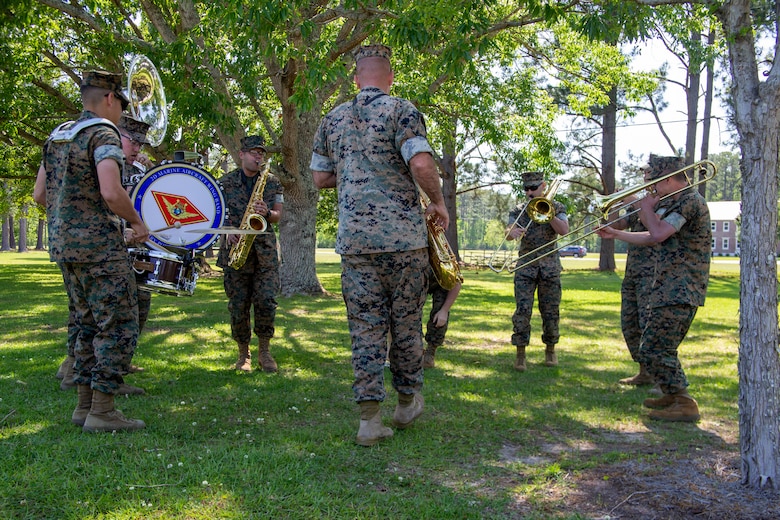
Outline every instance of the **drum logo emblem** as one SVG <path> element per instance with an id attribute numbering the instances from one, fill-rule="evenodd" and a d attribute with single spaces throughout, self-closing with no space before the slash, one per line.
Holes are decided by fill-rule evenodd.
<path id="1" fill-rule="evenodd" d="M 188 198 L 184 196 L 165 193 L 152 190 L 151 192 L 156 203 L 168 226 L 178 223 L 183 225 L 206 222 L 210 221 Z"/>

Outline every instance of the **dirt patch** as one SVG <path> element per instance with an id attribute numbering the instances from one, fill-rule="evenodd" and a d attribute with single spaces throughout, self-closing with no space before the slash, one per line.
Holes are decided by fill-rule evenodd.
<path id="1" fill-rule="evenodd" d="M 519 462 L 528 466 L 549 465 L 565 453 L 587 458 L 597 454 L 616 453 L 622 454 L 619 461 L 602 464 L 552 480 L 543 486 L 543 491 L 531 498 L 519 495 L 509 512 L 511 518 L 524 518 L 541 513 L 550 518 L 570 518 L 577 513 L 577 517 L 598 520 L 684 520 L 695 519 L 718 520 L 780 520 L 780 493 L 768 490 L 756 490 L 741 485 L 739 448 L 736 439 L 722 436 L 728 431 L 733 438 L 733 428 L 718 424 L 700 425 L 706 441 L 696 446 L 670 446 L 652 441 L 653 431 L 604 432 L 600 441 L 575 444 L 554 444 L 539 442 L 532 456 L 521 456 L 513 446 L 503 446 L 499 457 L 508 462 Z"/>

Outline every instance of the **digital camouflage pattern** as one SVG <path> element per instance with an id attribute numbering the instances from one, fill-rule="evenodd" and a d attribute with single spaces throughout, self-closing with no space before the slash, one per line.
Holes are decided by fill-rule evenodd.
<path id="1" fill-rule="evenodd" d="M 559 255 L 554 253 L 541 258 L 540 256 L 554 249 L 557 234 L 549 224 L 540 224 L 533 222 L 524 210 L 526 204 L 521 204 L 510 212 L 508 220 L 509 226 L 519 218 L 518 225 L 527 229 L 521 240 L 519 252 L 520 256 L 549 243 L 550 245 L 524 259 L 523 263 L 532 258 L 539 258 L 532 263 L 515 271 L 514 276 L 514 289 L 516 308 L 512 318 L 513 325 L 512 344 L 516 346 L 527 346 L 530 341 L 531 327 L 530 323 L 534 304 L 534 294 L 538 292 L 538 305 L 543 324 L 542 340 L 545 345 L 553 346 L 559 342 L 559 311 L 562 293 L 560 278 L 562 267 Z M 552 201 L 556 216 L 562 220 L 568 221 L 564 206 L 559 201 Z"/>
<path id="2" fill-rule="evenodd" d="M 352 388 L 357 401 L 383 401 L 386 396 L 384 384 L 384 365 L 387 358 L 390 362 L 393 388 L 400 393 L 411 394 L 420 392 L 423 384 L 423 371 L 422 312 L 427 292 L 429 267 L 427 248 L 398 253 L 381 253 L 365 255 L 343 255 L 341 260 L 342 272 L 342 291 L 346 306 L 352 346 L 352 361 L 355 380 Z M 387 342 L 388 333 L 392 339 L 389 354 Z"/>
<path id="3" fill-rule="evenodd" d="M 123 381 L 121 377 L 127 373 L 136 346 L 138 334 L 137 288 L 129 260 L 98 263 L 63 263 L 61 268 L 68 278 L 66 285 L 70 290 L 75 312 L 75 323 L 79 330 L 75 343 L 74 383 L 78 385 L 91 385 L 92 389 L 109 394 L 115 394 Z"/>
<path id="4" fill-rule="evenodd" d="M 270 338 L 274 336 L 274 323 L 277 304 L 276 297 L 280 289 L 279 260 L 276 235 L 273 226 L 269 224 L 268 233 L 256 235 L 253 241 L 252 249 L 244 266 L 237 270 L 228 266 L 230 247 L 226 240 L 222 239 L 217 261 L 217 265 L 223 268 L 223 283 L 228 301 L 228 309 L 230 313 L 232 337 L 238 344 L 250 344 L 253 329 L 258 337 Z M 240 167 L 223 176 L 220 181 L 227 211 L 225 226 L 239 227 L 255 184 L 260 179 L 260 173 L 248 178 Z M 277 177 L 269 172 L 262 198 L 271 209 L 276 203 L 283 203 L 283 188 Z M 250 317 L 253 311 L 254 317 L 254 330 Z"/>
<path id="5" fill-rule="evenodd" d="M 360 254 L 407 251 L 427 247 L 427 229 L 424 223 L 419 193 L 407 164 L 414 155 L 423 152 L 433 153 L 426 137 L 426 130 L 422 114 L 409 101 L 388 95 L 373 86 L 361 90 L 355 99 L 337 107 L 324 117 L 315 136 L 311 167 L 313 171 L 336 172 L 339 215 L 336 249 L 337 254 Z"/>
<path id="6" fill-rule="evenodd" d="M 655 270 L 655 246 L 643 246 L 627 243 L 627 252 L 625 272 L 621 287 L 621 330 L 628 349 L 634 361 L 638 361 L 638 353 L 642 332 L 647 322 L 650 298 L 650 292 Z M 636 232 L 648 231 L 639 218 L 639 214 L 634 207 L 630 206 L 632 213 L 626 217 L 627 221 L 626 230 Z M 671 200 L 667 198 L 659 202 L 660 209 L 667 206 Z"/>
<path id="7" fill-rule="evenodd" d="M 694 188 L 682 192 L 667 208 L 657 210 L 663 220 L 674 226 L 677 232 L 656 246 L 655 266 L 650 295 L 649 325 L 644 329 L 640 345 L 639 360 L 646 365 L 649 373 L 660 385 L 664 393 L 677 393 L 689 385 L 678 358 L 678 349 L 692 323 L 698 307 L 704 304 L 708 282 L 711 251 L 711 232 L 709 211 L 705 200 Z"/>
<path id="8" fill-rule="evenodd" d="M 339 216 L 336 250 L 342 257 L 342 285 L 352 342 L 354 379 L 353 390 L 357 401 L 384 400 L 384 361 L 389 358 L 392 375 L 392 385 L 400 394 L 420 393 L 423 384 L 422 361 L 423 356 L 422 313 L 427 291 L 428 256 L 427 228 L 424 222 L 419 193 L 407 163 L 418 153 L 432 153 L 422 115 L 409 101 L 388 95 L 377 87 L 366 87 L 351 101 L 338 106 L 323 118 L 315 135 L 311 164 L 311 170 L 336 173 Z M 387 334 L 392 334 L 392 345 L 387 356 Z"/>
<path id="9" fill-rule="evenodd" d="M 122 184 L 125 188 L 129 188 L 131 189 L 135 187 L 145 174 L 145 171 L 139 168 L 134 164 L 128 164 L 125 162 L 123 162 L 122 170 Z"/>
<path id="10" fill-rule="evenodd" d="M 48 139 L 44 145 L 43 166 L 46 171 L 47 222 L 48 226 L 50 259 L 56 262 L 103 262 L 129 259 L 125 248 L 120 219 L 109 208 L 101 196 L 96 167 L 99 162 L 106 159 L 115 160 L 121 170 L 124 158 L 119 137 L 114 129 L 105 125 L 95 125 L 84 129 L 71 141 L 55 143 Z M 85 110 L 77 122 L 98 117 L 93 113 Z"/>
<path id="11" fill-rule="evenodd" d="M 436 315 L 442 308 L 446 300 L 449 291 L 441 287 L 433 273 L 433 269 L 429 269 L 428 276 L 428 289 L 427 294 L 432 295 L 432 302 L 428 321 L 426 325 L 425 341 L 429 344 L 437 346 L 441 346 L 444 342 L 449 323 L 449 319 L 441 328 L 435 325 L 433 320 Z"/>
<path id="12" fill-rule="evenodd" d="M 137 289 L 122 235 L 120 220 L 108 207 L 102 198 L 95 165 L 104 160 L 115 160 L 119 166 L 125 161 L 119 137 L 113 126 L 99 124 L 85 127 L 70 140 L 49 140 L 44 144 L 43 167 L 46 173 L 46 194 L 50 257 L 60 267 L 69 299 L 69 311 L 74 321 L 68 328 L 69 341 L 73 340 L 75 384 L 91 384 L 93 389 L 114 395 L 127 370 L 135 348 L 138 334 Z M 97 117 L 93 112 L 84 111 L 77 123 Z"/>

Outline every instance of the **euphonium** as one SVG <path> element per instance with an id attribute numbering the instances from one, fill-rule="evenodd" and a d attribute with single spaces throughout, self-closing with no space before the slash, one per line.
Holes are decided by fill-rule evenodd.
<path id="1" fill-rule="evenodd" d="M 242 219 L 239 229 L 244 230 L 254 230 L 260 232 L 266 231 L 268 225 L 266 219 L 261 215 L 254 213 L 254 204 L 262 199 L 270 167 L 270 160 L 267 160 L 258 180 L 256 182 L 251 195 Z M 238 242 L 231 247 L 229 254 L 228 265 L 235 269 L 240 269 L 246 261 L 251 250 L 255 236 L 254 234 L 241 234 L 239 238 Z"/>
<path id="2" fill-rule="evenodd" d="M 446 237 L 444 228 L 435 220 L 435 215 L 431 214 L 426 216 L 426 223 L 428 231 L 429 257 L 429 261 L 436 279 L 440 286 L 446 290 L 451 290 L 458 282 L 463 283 L 463 278 L 456 257 Z M 423 210 L 427 209 L 427 204 L 424 198 L 420 198 Z"/>

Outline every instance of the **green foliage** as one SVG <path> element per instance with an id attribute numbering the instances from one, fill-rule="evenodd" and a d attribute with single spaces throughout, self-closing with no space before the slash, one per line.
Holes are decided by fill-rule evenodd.
<path id="1" fill-rule="evenodd" d="M 591 259 L 565 260 L 559 368 L 544 368 L 538 315 L 533 318 L 534 336 L 528 351 L 528 372 L 513 371 L 514 349 L 509 343 L 514 305 L 511 278 L 484 271 L 464 271 L 466 281 L 452 312 L 446 343 L 437 353 L 437 368 L 425 372 L 426 411 L 414 426 L 369 449 L 354 445 L 359 416 L 351 394 L 350 341 L 340 289 L 338 256 L 322 251 L 316 267 L 329 296 L 280 298 L 272 350 L 281 368 L 278 374 L 242 374 L 230 369 L 236 355 L 220 276 L 200 278 L 193 297 L 152 296 L 152 313 L 133 360 L 147 371 L 127 377 L 129 383 L 145 387 L 147 395 L 118 399 L 125 415 L 146 420 L 147 429 L 130 434 L 85 434 L 69 423 L 76 395 L 58 390 L 54 374 L 64 355 L 67 307 L 59 271 L 43 253 L 0 254 L 0 311 L 5 321 L 0 333 L 0 453 L 0 510 L 5 518 L 292 518 L 390 518 L 411 519 L 594 518 L 596 512 L 573 510 L 571 497 L 583 493 L 578 476 L 592 468 L 605 478 L 625 471 L 625 460 L 642 460 L 636 470 L 651 478 L 715 450 L 726 460 L 738 456 L 739 446 L 728 440 L 738 437 L 736 353 L 739 285 L 737 276 L 715 264 L 706 305 L 699 310 L 680 354 L 704 418 L 698 425 L 651 423 L 641 405 L 646 390 L 619 386 L 615 381 L 636 372 L 619 332 L 620 276 L 593 271 Z M 389 397 L 381 407 L 387 424 L 396 400 L 386 372 Z"/>

